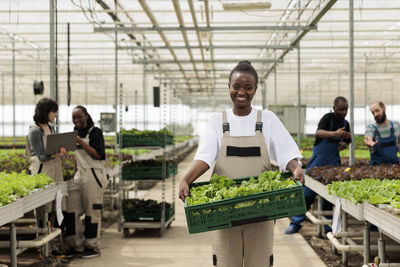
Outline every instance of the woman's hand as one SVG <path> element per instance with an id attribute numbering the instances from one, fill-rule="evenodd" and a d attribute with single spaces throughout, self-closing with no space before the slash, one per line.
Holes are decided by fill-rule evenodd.
<path id="1" fill-rule="evenodd" d="M 297 180 L 299 180 L 304 186 L 304 174 L 302 169 L 299 165 L 298 168 L 297 166 L 293 172 L 292 171 L 294 179 Z"/>
<path id="2" fill-rule="evenodd" d="M 82 138 L 81 137 L 77 135 L 76 137 L 77 143 L 79 143 L 81 146 L 83 141 L 84 142 Z"/>
<path id="3" fill-rule="evenodd" d="M 185 179 L 182 179 L 182 180 L 179 187 L 179 197 L 183 202 L 185 201 L 185 197 L 190 195 L 189 186 Z"/>
<path id="4" fill-rule="evenodd" d="M 304 183 L 304 174 L 300 164 L 298 163 L 297 159 L 293 159 L 287 164 L 286 169 L 289 171 L 293 174 L 293 178 L 296 180 L 299 180 L 303 185 Z"/>
<path id="5" fill-rule="evenodd" d="M 190 196 L 189 185 L 192 183 L 199 177 L 209 169 L 209 166 L 204 162 L 200 160 L 195 160 L 192 164 L 191 168 L 189 170 L 183 177 L 180 184 L 179 189 L 179 198 L 184 202 L 186 196 Z"/>

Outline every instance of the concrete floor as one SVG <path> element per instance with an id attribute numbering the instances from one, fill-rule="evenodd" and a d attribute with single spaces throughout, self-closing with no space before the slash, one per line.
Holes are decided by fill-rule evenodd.
<path id="1" fill-rule="evenodd" d="M 178 198 L 176 201 L 176 217 L 170 228 L 166 230 L 162 237 L 157 237 L 156 231 L 136 231 L 126 238 L 117 230 L 117 224 L 114 224 L 102 232 L 102 256 L 90 259 L 74 259 L 68 266 L 80 266 L 91 267 L 112 266 L 116 267 L 125 266 L 150 267 L 195 267 L 212 266 L 211 247 L 211 238 L 212 232 L 189 235 L 186 223 L 183 204 Z M 324 267 L 325 265 L 316 254 L 300 234 L 296 234 L 288 236 L 283 233 L 290 221 L 286 218 L 277 221 L 275 229 L 274 254 L 275 262 L 274 267 Z M 175 187 L 176 192 L 175 196 L 177 199 L 177 191 L 179 184 L 180 178 L 189 168 L 194 156 L 194 152 L 179 164 L 179 171 L 177 177 Z M 146 198 L 161 199 L 161 183 L 160 183 L 147 193 Z M 172 197 L 172 179 L 169 179 L 166 185 L 167 191 L 166 198 L 168 202 Z M 207 172 L 198 181 L 209 179 L 211 173 Z"/>

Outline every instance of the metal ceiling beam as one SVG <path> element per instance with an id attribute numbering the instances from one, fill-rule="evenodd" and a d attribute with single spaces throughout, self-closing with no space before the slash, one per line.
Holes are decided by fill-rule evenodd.
<path id="1" fill-rule="evenodd" d="M 274 30 L 283 31 L 295 31 L 306 30 L 308 31 L 317 29 L 315 25 L 307 26 L 283 26 L 269 25 L 267 26 L 224 26 L 190 27 L 192 26 L 186 27 L 95 27 L 94 30 L 95 33 L 102 32 L 115 32 L 115 30 L 122 32 L 151 32 L 155 31 L 159 32 L 174 31 L 180 31 L 184 30 L 187 31 L 204 31 L 202 32 L 211 31 L 261 31 L 276 31 Z"/>
<path id="2" fill-rule="evenodd" d="M 139 3 L 149 19 L 152 23 L 154 27 L 159 27 L 159 24 L 157 20 L 150 9 L 146 2 L 143 0 L 138 0 Z M 183 75 L 186 76 L 186 75 L 173 49 L 169 49 L 169 50 L 171 54 L 174 59 L 174 61 L 182 71 Z M 167 47 L 171 46 L 166 36 L 163 31 L 158 31 L 158 33 L 164 42 Z"/>
<path id="3" fill-rule="evenodd" d="M 106 12 L 113 20 L 114 22 L 118 22 L 122 23 L 118 16 L 116 14 L 118 13 L 110 12 Z M 104 9 L 102 10 L 107 10 L 111 9 L 109 7 L 104 1 L 100 0 L 96 0 L 96 2 Z M 135 41 L 137 45 L 141 45 L 141 44 L 136 38 L 133 34 L 129 33 L 126 34 L 131 38 L 131 39 Z M 116 30 L 112 31 L 115 32 L 115 31 Z M 125 24 L 120 24 L 123 25 Z"/>
<path id="4" fill-rule="evenodd" d="M 272 45 L 268 46 L 262 45 L 214 45 L 213 47 L 209 46 L 193 45 L 195 46 L 188 46 L 184 45 L 186 46 L 170 46 L 171 49 L 212 49 L 210 48 L 219 49 L 265 49 L 263 48 L 270 49 L 277 49 L 282 50 L 289 49 L 290 47 L 286 45 Z M 120 46 L 119 49 L 124 50 L 133 50 L 152 49 L 168 49 L 168 47 L 164 46 Z"/>
<path id="5" fill-rule="evenodd" d="M 46 9 L 10 9 L 12 10 L 6 9 L 8 10 L 0 10 L 0 14 L 3 13 L 8 13 L 6 14 L 13 13 L 46 13 L 49 11 Z M 371 7 L 362 7 L 362 11 L 369 11 L 373 12 L 378 11 L 391 11 L 400 10 L 400 8 L 389 8 L 381 7 L 377 8 Z M 110 9 L 98 10 L 90 10 L 90 12 L 97 13 L 108 12 L 112 12 L 114 13 L 121 10 Z M 65 9 L 57 11 L 60 13 L 79 13 L 82 11 L 80 10 Z M 273 12 L 280 13 L 285 11 L 288 9 L 277 9 L 269 9 L 267 13 Z M 154 13 L 169 13 L 172 11 L 169 9 L 165 9 L 161 10 L 155 10 Z M 301 10 L 310 11 L 314 11 L 314 8 L 298 9 L 300 8 L 293 8 L 292 11 L 303 11 Z M 142 11 L 138 9 L 126 9 L 127 12 L 134 13 L 142 13 Z M 331 10 L 336 12 L 340 11 L 348 11 L 348 8 L 334 8 Z M 226 13 L 226 10 L 213 10 L 213 13 Z M 190 10 L 182 9 L 182 13 L 186 13 L 190 12 Z"/>
<path id="6" fill-rule="evenodd" d="M 132 63 L 141 64 L 170 64 L 177 63 L 177 61 L 180 63 L 192 63 L 192 61 L 190 60 L 166 60 L 150 59 L 148 60 L 141 60 L 135 61 Z M 195 63 L 238 63 L 239 59 L 215 59 L 213 60 L 194 60 Z M 276 61 L 273 59 L 251 59 L 250 61 L 253 63 L 273 63 Z"/>
<path id="7" fill-rule="evenodd" d="M 206 17 L 206 23 L 207 27 L 210 27 L 210 16 L 208 0 L 204 0 L 205 13 Z M 212 48 L 213 46 L 213 40 L 212 35 L 208 38 L 209 46 L 211 47 L 209 51 L 210 53 L 210 57 L 213 62 L 214 60 L 214 49 Z M 214 70 L 215 68 L 214 62 L 210 63 L 212 64 L 213 76 L 215 82 L 216 79 L 216 74 Z M 215 91 L 212 88 L 211 92 Z"/>
<path id="8" fill-rule="evenodd" d="M 199 82 L 200 82 L 199 74 L 198 74 L 196 66 L 194 62 L 194 59 L 191 48 L 189 48 L 189 41 L 186 32 L 183 28 L 185 28 L 184 24 L 184 20 L 183 20 L 181 8 L 179 2 L 179 0 L 172 0 L 173 2 L 174 8 L 179 24 L 180 28 L 182 28 L 181 33 L 184 40 L 187 51 L 190 59 L 192 63 L 193 69 L 195 70 L 196 76 Z"/>
<path id="9" fill-rule="evenodd" d="M 198 27 L 198 25 L 196 13 L 193 2 L 193 0 L 188 0 L 188 2 L 190 10 L 191 15 L 193 22 L 194 27 Z M 198 41 L 200 47 L 202 47 L 202 41 L 200 35 L 200 31 L 198 30 L 196 30 L 197 41 Z M 200 48 L 201 56 L 201 57 L 204 62 L 205 58 L 204 53 L 204 48 Z M 207 76 L 209 75 L 207 74 L 206 74 Z"/>
<path id="10" fill-rule="evenodd" d="M 317 24 L 320 20 L 330 9 L 337 1 L 338 0 L 330 0 L 326 2 L 325 2 L 324 6 L 321 9 L 310 21 L 309 26 L 316 26 Z M 287 49 L 280 55 L 277 61 L 273 63 L 268 72 L 264 75 L 262 76 L 265 80 L 272 71 L 277 66 L 278 62 L 282 62 L 284 57 L 288 54 L 291 49 Z M 309 31 L 308 29 L 300 31 L 291 43 L 291 47 L 293 47 L 297 46 L 300 41 Z"/>

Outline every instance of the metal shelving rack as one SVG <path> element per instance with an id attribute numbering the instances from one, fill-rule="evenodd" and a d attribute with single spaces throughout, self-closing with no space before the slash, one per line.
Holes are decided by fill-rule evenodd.
<path id="1" fill-rule="evenodd" d="M 167 157 L 166 132 L 164 132 L 164 145 L 162 148 L 162 153 L 163 161 L 162 165 L 161 194 L 161 221 L 125 221 L 123 217 L 122 204 L 122 200 L 127 198 L 129 194 L 125 192 L 126 190 L 123 185 L 125 180 L 122 180 L 122 175 L 120 181 L 120 190 L 118 202 L 118 208 L 119 212 L 118 221 L 118 230 L 119 232 L 123 231 L 124 237 L 129 236 L 129 229 L 158 229 L 158 236 L 162 236 L 166 229 L 169 228 L 172 222 L 175 218 L 175 190 L 176 176 L 172 174 L 172 202 L 171 209 L 174 209 L 173 214 L 167 221 L 165 212 L 166 210 L 165 204 L 166 202 L 166 165 Z M 166 124 L 167 120 L 166 116 L 167 100 L 167 94 L 166 87 L 164 84 L 163 89 L 163 103 L 162 107 L 163 119 L 163 127 L 166 128 Z M 122 88 L 120 94 L 120 109 L 119 124 L 121 130 L 122 128 Z M 121 132 L 119 138 L 120 142 L 119 146 L 121 151 L 122 145 L 122 137 Z M 146 181 L 156 180 L 161 181 L 158 179 L 146 179 Z M 120 164 L 120 172 L 118 173 L 122 174 L 122 166 Z M 121 154 L 119 150 L 119 158 L 121 163 Z M 175 143 L 172 149 L 172 151 L 175 151 Z M 148 147 L 134 147 L 137 148 L 150 148 Z M 174 96 L 174 103 L 175 101 L 176 96 Z M 173 126 L 173 133 L 175 130 Z M 135 190 L 136 186 L 133 189 Z M 130 187 L 129 190 L 132 190 Z"/>

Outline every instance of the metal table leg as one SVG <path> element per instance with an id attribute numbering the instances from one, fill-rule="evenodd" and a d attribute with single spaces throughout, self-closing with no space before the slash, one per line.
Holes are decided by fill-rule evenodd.
<path id="1" fill-rule="evenodd" d="M 342 212 L 342 222 L 341 220 L 342 225 L 341 228 L 343 232 L 347 232 L 348 230 L 347 214 L 343 211 Z M 348 264 L 348 253 L 344 251 L 342 251 L 342 264 L 345 266 L 349 265 Z M 342 244 L 346 245 L 346 237 L 343 237 L 342 240 Z"/>
<path id="2" fill-rule="evenodd" d="M 16 232 L 16 228 L 14 222 L 11 222 L 10 227 L 10 257 L 11 267 L 17 267 L 17 247 Z"/>
<path id="3" fill-rule="evenodd" d="M 366 264 L 369 262 L 370 254 L 370 234 L 367 221 L 366 223 L 365 221 L 365 225 L 363 231 L 363 243 L 364 247 L 363 256 L 363 263 Z"/>

